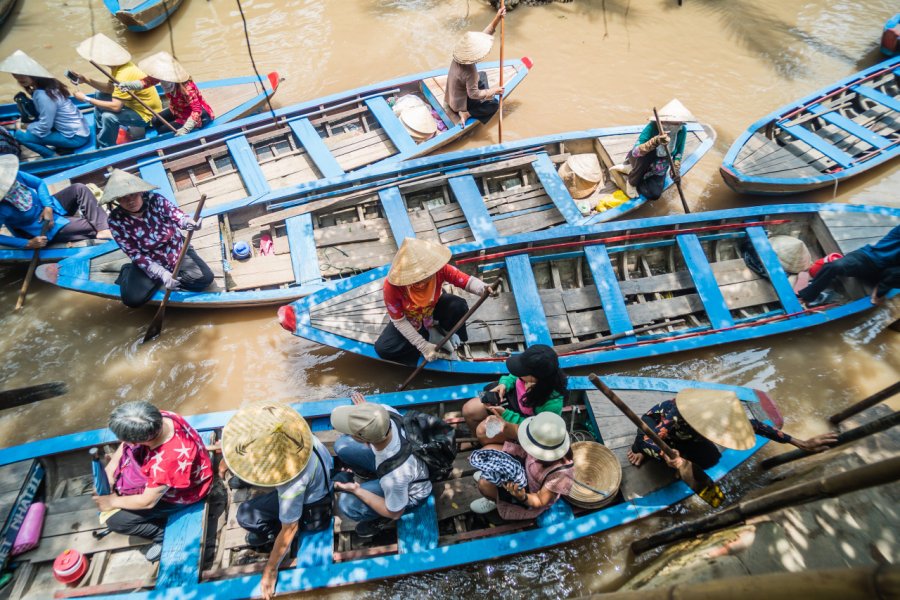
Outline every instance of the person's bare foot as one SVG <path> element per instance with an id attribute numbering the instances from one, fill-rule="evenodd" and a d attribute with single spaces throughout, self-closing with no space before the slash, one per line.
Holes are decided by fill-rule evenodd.
<path id="1" fill-rule="evenodd" d="M 632 465 L 636 467 L 640 467 L 644 461 L 644 457 L 643 453 L 635 453 L 630 450 L 627 453 L 627 459 Z"/>

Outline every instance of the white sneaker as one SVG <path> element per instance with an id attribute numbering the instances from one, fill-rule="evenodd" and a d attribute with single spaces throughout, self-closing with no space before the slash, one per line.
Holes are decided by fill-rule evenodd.
<path id="1" fill-rule="evenodd" d="M 482 478 L 482 472 L 483 471 L 479 470 L 473 473 L 473 478 L 476 483 L 480 481 Z"/>
<path id="2" fill-rule="evenodd" d="M 625 189 L 626 195 L 630 198 L 638 198 L 639 194 L 636 188 L 628 181 L 626 184 L 626 191 Z"/>
<path id="3" fill-rule="evenodd" d="M 496 503 L 486 498 L 482 497 L 475 500 L 471 502 L 470 507 L 473 513 L 481 514 L 485 514 L 490 512 L 496 509 Z"/>
<path id="4" fill-rule="evenodd" d="M 618 172 L 627 175 L 632 171 L 633 165 L 626 163 L 620 163 L 622 164 L 617 164 L 610 167 L 609 168 L 610 171 Z"/>

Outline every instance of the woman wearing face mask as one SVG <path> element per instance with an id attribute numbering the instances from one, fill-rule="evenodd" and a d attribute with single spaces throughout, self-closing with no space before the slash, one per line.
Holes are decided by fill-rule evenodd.
<path id="1" fill-rule="evenodd" d="M 204 126 L 214 119 L 214 114 L 188 73 L 178 61 L 167 52 L 159 52 L 141 61 L 137 65 L 149 76 L 141 80 L 124 82 L 118 86 L 121 90 L 137 91 L 160 83 L 170 106 L 160 113 L 161 117 L 177 128 L 176 135 L 183 135 Z M 154 119 L 154 125 L 159 133 L 165 133 L 169 129 L 158 119 Z"/>

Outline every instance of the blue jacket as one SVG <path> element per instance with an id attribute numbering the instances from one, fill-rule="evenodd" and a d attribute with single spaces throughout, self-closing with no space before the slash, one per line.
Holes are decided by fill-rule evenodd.
<path id="1" fill-rule="evenodd" d="M 886 236 L 874 244 L 864 246 L 860 250 L 868 256 L 875 264 L 878 268 L 882 270 L 897 266 L 900 266 L 900 225 L 890 231 Z"/>
<path id="2" fill-rule="evenodd" d="M 32 191 L 34 198 L 31 209 L 24 211 L 20 211 L 8 202 L 0 200 L 0 226 L 4 226 L 13 233 L 15 237 L 0 235 L 0 243 L 9 246 L 23 248 L 32 237 L 40 236 L 42 226 L 40 220 L 42 210 L 46 207 L 52 207 L 54 214 L 54 225 L 47 233 L 48 239 L 52 239 L 69 221 L 61 204 L 52 196 L 43 180 L 33 175 L 19 171 L 16 180 Z M 20 237 L 24 233 L 28 237 Z"/>

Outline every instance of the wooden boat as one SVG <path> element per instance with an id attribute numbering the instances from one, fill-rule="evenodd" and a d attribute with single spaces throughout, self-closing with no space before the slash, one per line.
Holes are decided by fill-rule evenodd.
<path id="1" fill-rule="evenodd" d="M 181 6 L 184 0 L 103 0 L 104 5 L 118 20 L 130 30 L 139 32 L 148 31 L 157 27 L 163 23 Z"/>
<path id="2" fill-rule="evenodd" d="M 106 429 L 67 435 L 0 450 L 0 491 L 10 495 L 5 511 L 20 514 L 41 482 L 48 511 L 39 547 L 14 559 L 18 563 L 9 598 L 111 597 L 144 600 L 171 598 L 217 598 L 221 600 L 256 597 L 265 555 L 244 548 L 244 531 L 234 522 L 238 505 L 261 490 L 229 490 L 218 481 L 206 500 L 169 517 L 158 569 L 139 554 L 147 540 L 112 533 L 97 541 L 92 534 L 102 530 L 91 498 L 92 482 L 88 448 L 115 441 Z M 667 508 L 690 496 L 692 491 L 660 464 L 649 464 L 635 470 L 624 456 L 634 438 L 635 428 L 582 377 L 572 377 L 569 386 L 572 391 L 563 414 L 576 441 L 597 438 L 616 453 L 623 470 L 620 490 L 608 505 L 594 509 L 576 508 L 561 499 L 536 520 L 496 523 L 468 511 L 470 501 L 479 497 L 465 451 L 459 453 L 451 479 L 436 484 L 429 500 L 403 516 L 393 528 L 366 542 L 354 535 L 355 524 L 337 514 L 331 530 L 302 536 L 297 557 L 286 559 L 275 589 L 280 593 L 308 591 L 425 572 L 531 552 L 600 533 Z M 687 387 L 730 389 L 738 395 L 750 415 L 780 427 L 782 420 L 774 403 L 762 392 L 748 388 L 678 380 L 606 376 L 605 381 L 639 414 Z M 458 411 L 462 400 L 474 396 L 484 383 L 371 396 L 368 401 L 432 412 L 455 424 L 462 421 Z M 66 588 L 49 575 L 53 558 L 70 547 L 89 555 L 90 569 L 78 587 Z M 329 415 L 336 406 L 350 404 L 344 399 L 300 403 L 293 406 L 309 421 L 314 432 L 330 447 L 338 435 L 330 430 Z M 744 451 L 723 450 L 721 461 L 707 472 L 715 479 L 721 479 L 768 442 L 759 437 L 754 448 Z M 227 422 L 232 412 L 218 412 L 187 419 L 208 439 Z"/>
<path id="3" fill-rule="evenodd" d="M 870 309 L 869 287 L 853 278 L 838 281 L 842 299 L 830 305 L 810 310 L 803 309 L 767 237 L 780 233 L 800 238 L 815 259 L 836 251 L 844 254 L 878 240 L 900 223 L 900 209 L 869 206 L 808 204 L 766 206 L 618 222 L 586 227 L 567 227 L 454 247 L 452 264 L 489 282 L 502 280 L 500 298 L 486 301 L 467 325 L 469 340 L 459 360 L 429 362 L 425 368 L 448 372 L 505 374 L 505 357 L 537 342 L 555 346 L 563 368 L 635 359 L 761 337 L 811 327 Z M 388 266 L 351 278 L 279 309 L 281 325 L 296 335 L 335 348 L 375 358 L 374 343 L 388 321 L 381 292 Z M 747 267 L 741 253 L 744 243 L 754 248 L 769 277 L 764 278 Z M 477 298 L 459 289 L 452 290 L 473 303 Z M 617 340 L 605 343 L 600 337 L 619 335 Z M 651 329 L 638 336 L 632 330 L 646 327 Z"/>
<path id="4" fill-rule="evenodd" d="M 609 160 L 620 160 L 633 145 L 641 129 L 640 125 L 555 135 L 423 158 L 397 165 L 392 164 L 322 182 L 313 182 L 274 191 L 248 206 L 243 199 L 206 211 L 205 227 L 194 236 L 194 246 L 218 277 L 212 287 L 204 293 L 173 292 L 169 304 L 210 308 L 283 303 L 319 290 L 335 281 L 389 263 L 404 237 L 419 236 L 449 245 L 538 230 L 566 223 L 574 225 L 609 220 L 642 205 L 646 200 L 640 197 L 602 212 L 590 211 L 584 216 L 557 173 L 557 166 L 572 153 L 597 152 Z M 118 299 L 117 273 L 128 258 L 112 244 L 81 252 L 58 265 L 42 265 L 37 274 L 41 279 L 72 290 Z M 685 174 L 713 144 L 714 134 L 709 127 L 693 123 L 682 169 Z M 230 249 L 235 241 L 245 241 L 255 247 L 255 256 L 245 261 L 230 260 Z M 197 196 L 191 189 L 185 194 L 165 185 L 169 180 L 156 181 L 189 212 Z M 582 203 L 590 207 L 616 188 L 609 182 Z M 274 255 L 260 255 L 262 235 L 270 235 L 274 244 Z"/>
<path id="5" fill-rule="evenodd" d="M 201 131 L 243 118 L 258 111 L 265 102 L 275 94 L 280 83 L 278 72 L 270 72 L 261 83 L 256 75 L 201 82 L 196 83 L 217 117 Z M 91 131 L 91 139 L 84 145 L 71 153 L 45 158 L 24 147 L 21 168 L 25 171 L 41 177 L 99 160 L 105 160 L 116 154 L 165 140 L 170 140 L 174 137 L 172 133 L 159 134 L 154 130 L 147 130 L 146 138 L 102 149 L 96 148 L 95 125 L 95 112 L 91 104 L 76 102 L 76 106 L 82 111 Z M 19 120 L 18 109 L 14 103 L 0 105 L 0 123 L 11 123 Z M 160 96 L 165 98 L 161 86 L 156 86 Z"/>
<path id="6" fill-rule="evenodd" d="M 12 11 L 15 5 L 17 0 L 0 0 L 0 27 L 4 23 L 6 19 Z"/>
<path id="7" fill-rule="evenodd" d="M 773 195 L 803 192 L 831 185 L 890 161 L 900 153 L 900 141 L 896 138 L 900 130 L 900 55 L 855 74 L 794 103 L 780 108 L 753 124 L 734 143 L 723 161 L 720 171 L 725 182 L 737 192 Z"/>

